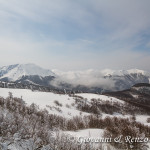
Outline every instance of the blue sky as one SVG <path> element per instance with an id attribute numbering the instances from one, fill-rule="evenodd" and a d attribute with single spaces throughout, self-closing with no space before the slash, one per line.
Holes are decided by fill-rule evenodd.
<path id="1" fill-rule="evenodd" d="M 106 68 L 115 69 L 124 69 L 137 68 L 150 71 L 150 18 L 150 1 L 148 0 L 95 0 L 31 0 L 0 0 L 0 53 L 1 51 L 0 60 L 0 66 L 18 63 L 34 63 L 49 69 L 72 70 L 80 70 L 92 68 L 95 69 L 102 69 Z"/>

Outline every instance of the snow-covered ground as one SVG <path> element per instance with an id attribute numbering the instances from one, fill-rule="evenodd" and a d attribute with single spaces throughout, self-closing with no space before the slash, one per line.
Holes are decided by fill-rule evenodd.
<path id="1" fill-rule="evenodd" d="M 137 122 L 141 122 L 142 124 L 150 126 L 150 123 L 147 123 L 147 118 L 150 118 L 150 116 L 146 115 L 136 115 L 136 120 Z"/>
<path id="2" fill-rule="evenodd" d="M 105 101 L 116 102 L 122 103 L 122 104 L 125 102 L 116 98 L 103 95 L 98 94 L 86 93 L 81 93 L 79 94 L 75 94 L 77 95 L 87 99 L 89 101 L 92 99 L 97 99 Z"/>
<path id="3" fill-rule="evenodd" d="M 150 123 L 147 123 L 147 119 L 150 118 L 150 116 L 146 115 L 135 115 L 136 119 L 136 121 L 142 123 L 142 124 L 150 126 Z M 133 116 L 131 115 L 124 115 L 117 113 L 112 114 L 114 115 L 107 114 L 103 114 L 102 116 L 103 120 L 105 117 L 115 117 L 113 116 L 120 118 L 130 118 Z"/>
<path id="4" fill-rule="evenodd" d="M 73 116 L 80 115 L 89 115 L 89 113 L 82 112 L 76 109 L 75 106 L 75 98 L 68 95 L 51 93 L 52 92 L 43 92 L 33 91 L 25 89 L 16 89 L 0 88 L 0 96 L 5 98 L 8 97 L 8 93 L 11 92 L 15 98 L 16 97 L 21 98 L 29 105 L 33 103 L 37 104 L 40 107 L 38 108 L 46 109 L 48 110 L 50 114 L 56 114 L 62 116 L 66 118 L 70 118 Z M 105 129 L 83 129 L 85 130 L 71 131 L 62 131 L 63 134 L 70 135 L 71 137 L 80 138 L 78 137 L 89 138 L 100 138 L 103 136 L 104 130 Z M 94 98 L 97 99 L 104 101 L 108 100 L 109 101 L 123 103 L 121 104 L 125 103 L 121 100 L 115 98 L 102 95 L 86 93 L 82 93 L 80 94 L 76 94 L 76 96 L 80 96 L 87 100 L 89 103 L 90 101 L 90 100 Z M 146 125 L 150 126 L 150 123 L 147 123 L 147 118 L 149 118 L 149 116 L 147 115 L 136 115 L 136 121 L 140 122 Z M 132 116 L 130 115 L 124 115 L 124 116 L 118 113 L 114 113 L 113 115 L 105 114 L 102 115 L 102 118 L 104 118 L 108 116 L 111 117 L 115 117 L 113 116 L 124 118 L 128 118 Z M 63 106 L 58 106 L 56 103 L 56 100 L 59 104 Z"/>
<path id="5" fill-rule="evenodd" d="M 13 96 L 16 97 L 21 98 L 29 105 L 33 103 L 37 104 L 41 109 L 46 109 L 48 110 L 50 114 L 56 114 L 67 118 L 71 118 L 72 116 L 83 115 L 89 115 L 89 113 L 83 112 L 80 111 L 75 108 L 75 102 L 74 98 L 69 96 L 69 95 L 50 93 L 52 92 L 43 92 L 33 91 L 25 89 L 16 89 L 0 88 L 0 96 L 5 98 L 8 97 L 8 92 L 12 92 Z M 116 98 L 106 96 L 102 95 L 86 93 L 80 93 L 82 94 L 77 94 L 75 95 L 80 96 L 90 102 L 91 98 L 100 99 L 103 101 L 109 100 L 110 101 L 118 102 L 123 104 L 124 102 Z M 150 123 L 147 123 L 147 118 L 149 118 L 149 116 L 145 115 L 137 115 L 136 117 L 136 121 L 143 123 L 150 126 Z M 132 116 L 128 115 L 123 115 L 116 113 L 112 114 L 114 115 L 104 114 L 101 116 L 104 118 L 107 116 L 112 117 L 117 116 L 115 117 L 128 118 Z M 63 106 L 57 106 L 55 102 L 56 101 L 57 101 Z"/>
<path id="6" fill-rule="evenodd" d="M 8 97 L 8 92 L 10 92 L 14 95 L 12 96 L 15 97 L 21 98 L 29 105 L 33 103 L 34 103 L 39 106 L 39 108 L 43 109 L 47 109 L 48 110 L 50 114 L 56 114 L 65 117 L 70 117 L 78 115 L 81 115 L 81 112 L 79 110 L 75 109 L 74 105 L 75 99 L 74 101 L 73 97 L 69 97 L 69 95 L 57 94 L 56 94 L 49 92 L 40 92 L 36 91 L 32 92 L 31 90 L 23 89 L 16 89 L 0 88 L 0 96 L 5 98 Z M 63 106 L 57 106 L 55 102 L 56 101 L 57 101 Z M 82 112 L 82 115 L 88 115 L 88 113 Z"/>
<path id="7" fill-rule="evenodd" d="M 26 89 L 16 89 L 0 88 L 0 96 L 4 97 L 4 98 L 8 97 L 8 93 L 11 92 L 15 98 L 16 97 L 21 98 L 29 105 L 33 103 L 37 104 L 40 108 L 45 109 L 45 108 L 50 112 L 48 113 L 60 115 L 68 118 L 69 117 L 75 116 L 78 115 L 89 115 L 88 113 L 77 110 L 74 105 L 75 105 L 75 99 L 66 94 L 67 95 L 61 94 L 57 94 L 50 92 L 45 92 L 33 91 Z M 109 100 L 109 101 L 113 101 L 123 103 L 122 101 L 115 98 L 102 95 L 92 94 L 84 93 L 86 94 L 76 94 L 77 96 L 81 96 L 89 101 L 89 103 L 92 98 L 100 99 L 104 101 Z M 57 101 L 63 106 L 57 106 L 55 102 L 56 101 Z"/>
<path id="8" fill-rule="evenodd" d="M 98 149 L 102 149 L 104 150 L 108 148 L 114 150 L 112 149 L 116 149 L 115 148 L 111 146 L 110 142 L 111 140 L 107 138 L 107 141 L 106 138 L 105 139 L 103 135 L 104 135 L 104 129 L 98 129 L 92 128 L 90 129 L 86 129 L 75 131 L 63 131 L 63 135 L 64 134 L 68 136 L 68 140 L 73 141 L 75 140 L 78 144 L 78 145 L 83 144 L 87 144 L 89 143 L 91 147 L 91 148 Z"/>
<path id="9" fill-rule="evenodd" d="M 77 138 L 82 137 L 91 137 L 95 138 L 102 137 L 104 132 L 104 129 L 94 129 L 90 128 L 92 129 L 87 129 L 75 131 L 64 131 L 63 133 L 71 135 L 75 137 L 79 137 Z"/>

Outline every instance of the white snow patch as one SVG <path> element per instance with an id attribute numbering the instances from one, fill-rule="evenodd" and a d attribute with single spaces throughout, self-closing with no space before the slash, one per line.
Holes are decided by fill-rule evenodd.
<path id="1" fill-rule="evenodd" d="M 138 98 L 138 95 L 132 94 L 131 94 L 134 98 Z"/>
<path id="2" fill-rule="evenodd" d="M 150 126 L 150 123 L 147 123 L 147 119 L 150 118 L 150 116 L 146 115 L 137 115 L 136 117 L 136 121 L 137 121 L 145 125 L 146 125 Z"/>
<path id="3" fill-rule="evenodd" d="M 70 135 L 74 137 L 79 137 L 77 138 L 82 137 L 96 137 L 94 138 L 102 137 L 104 133 L 104 129 L 100 129 L 90 128 L 91 129 L 87 129 L 75 131 L 64 131 L 63 133 Z"/>
<path id="4" fill-rule="evenodd" d="M 103 95 L 96 94 L 86 93 L 81 93 L 79 94 L 75 94 L 77 95 L 87 99 L 89 101 L 94 98 L 95 99 L 100 99 L 104 101 L 118 102 L 124 104 L 124 101 L 121 100 L 116 98 Z"/>

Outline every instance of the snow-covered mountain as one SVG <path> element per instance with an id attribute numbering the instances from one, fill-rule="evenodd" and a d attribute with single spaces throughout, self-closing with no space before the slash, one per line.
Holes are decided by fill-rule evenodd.
<path id="1" fill-rule="evenodd" d="M 123 70 L 115 71 L 111 74 L 107 75 L 104 76 L 107 78 L 109 78 L 113 80 L 114 82 L 115 80 L 115 90 L 123 90 L 129 88 L 134 85 L 140 83 L 150 83 L 150 73 L 143 70 L 135 69 L 132 69 L 128 70 Z"/>
<path id="2" fill-rule="evenodd" d="M 106 76 L 122 76 L 130 74 L 139 74 L 140 75 L 141 74 L 146 76 L 150 76 L 150 73 L 146 71 L 138 69 L 134 69 L 124 70 L 116 70 L 104 69 L 106 70 L 102 70 L 102 73 Z"/>
<path id="3" fill-rule="evenodd" d="M 63 89 L 86 92 L 96 92 L 100 93 L 106 91 L 115 91 L 127 89 L 134 85 L 138 83 L 150 83 L 150 73 L 142 70 L 137 69 L 125 70 L 113 70 L 109 69 L 101 70 L 91 70 L 93 69 L 82 71 L 74 71 L 64 72 L 56 70 L 47 70 L 33 64 L 18 64 L 14 65 L 6 66 L 0 68 L 0 80 L 3 81 L 13 81 L 18 83 L 29 84 L 33 84 L 56 88 L 61 89 Z"/>
<path id="4" fill-rule="evenodd" d="M 55 75 L 52 71 L 44 69 L 34 64 L 14 64 L 16 65 L 5 66 L 0 68 L 0 79 L 6 79 L 6 78 L 10 81 L 15 81 L 20 79 L 24 76 L 32 76 L 36 75 L 42 77 L 49 76 L 53 76 Z"/>

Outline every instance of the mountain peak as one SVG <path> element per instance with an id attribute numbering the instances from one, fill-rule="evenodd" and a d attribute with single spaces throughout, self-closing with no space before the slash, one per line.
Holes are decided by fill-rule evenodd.
<path id="1" fill-rule="evenodd" d="M 135 73 L 145 75 L 149 75 L 149 72 L 143 71 L 145 70 L 135 69 L 126 70 L 129 71 L 127 72 L 131 74 Z"/>
<path id="2" fill-rule="evenodd" d="M 140 74 L 148 76 L 150 76 L 150 73 L 146 71 L 138 69 L 134 69 L 124 70 L 117 70 L 105 69 L 101 71 L 105 76 L 110 76 L 108 75 L 116 76 L 114 75 L 121 76 L 122 76 L 130 74 Z"/>
<path id="3" fill-rule="evenodd" d="M 0 69 L 0 78 L 8 78 L 13 81 L 14 81 L 22 77 L 23 76 L 28 75 L 32 75 L 47 76 L 55 76 L 55 75 L 52 71 L 45 69 L 44 69 L 34 64 L 30 63 L 28 64 L 17 64 L 13 65 L 5 66 L 1 68 Z"/>

